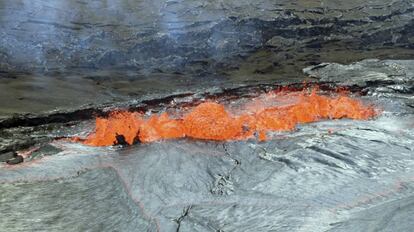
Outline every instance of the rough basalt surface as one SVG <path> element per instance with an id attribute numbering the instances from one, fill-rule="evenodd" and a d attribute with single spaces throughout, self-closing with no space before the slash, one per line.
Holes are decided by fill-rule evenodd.
<path id="1" fill-rule="evenodd" d="M 330 80 L 342 85 L 357 80 L 371 82 L 362 84 L 359 90 L 366 93 L 362 99 L 373 103 L 382 110 L 381 115 L 373 120 L 364 121 L 342 120 L 320 122 L 301 126 L 292 132 L 275 134 L 272 140 L 260 143 L 255 140 L 232 142 L 216 142 L 185 140 L 164 141 L 148 144 L 139 144 L 129 147 L 89 147 L 80 144 L 57 141 L 42 146 L 29 161 L 17 166 L 2 165 L 0 175 L 1 212 L 6 212 L 0 219 L 0 227 L 10 231 L 46 230 L 51 231 L 77 231 L 81 230 L 102 231 L 322 231 L 408 231 L 414 227 L 411 217 L 413 211 L 414 167 L 414 112 L 412 94 L 412 82 L 399 80 L 410 80 L 410 61 L 381 60 L 369 60 L 348 65 L 328 64 L 306 68 L 313 71 L 313 78 L 326 78 L 331 72 L 338 73 L 338 78 Z M 92 127 L 87 121 L 80 124 L 73 122 L 69 128 L 63 124 L 58 129 L 42 130 L 45 136 L 77 134 Z M 385 75 L 394 76 L 388 67 L 394 64 L 400 65 L 398 70 L 407 70 L 394 81 L 377 82 L 373 76 L 364 74 L 375 71 L 379 79 Z M 345 77 L 357 67 L 361 74 L 359 78 L 355 76 Z M 392 87 L 398 84 L 411 91 L 401 91 Z"/>
<path id="2" fill-rule="evenodd" d="M 369 59 L 353 63 L 349 65 L 345 65 L 336 63 L 323 63 L 313 66 L 305 68 L 304 73 L 322 82 L 331 82 L 340 84 L 346 86 L 351 86 L 356 85 L 362 87 L 366 87 L 375 85 L 394 86 L 396 91 L 400 90 L 402 92 L 413 92 L 412 86 L 414 86 L 414 64 L 413 60 L 388 60 Z M 400 85 L 400 89 L 396 88 Z"/>
<path id="3" fill-rule="evenodd" d="M 218 67 L 232 65 L 231 59 L 238 59 L 265 46 L 278 52 L 308 48 L 320 48 L 337 44 L 348 45 L 342 49 L 371 49 L 389 47 L 413 47 L 413 22 L 414 6 L 411 0 L 394 1 L 390 0 L 363 1 L 357 0 L 344 2 L 330 1 L 275 1 L 262 0 L 253 2 L 247 1 L 165 1 L 82 1 L 57 2 L 52 0 L 37 2 L 26 0 L 3 0 L 1 6 L 1 66 L 3 71 L 29 71 L 39 70 L 48 72 L 69 70 L 79 68 L 129 68 L 142 72 L 181 72 L 197 74 L 204 72 L 216 72 Z"/>

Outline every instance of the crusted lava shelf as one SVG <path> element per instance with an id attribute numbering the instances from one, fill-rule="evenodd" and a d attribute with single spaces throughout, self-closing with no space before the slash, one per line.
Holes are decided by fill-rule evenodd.
<path id="1" fill-rule="evenodd" d="M 307 68 L 303 71 L 315 79 L 353 87 L 365 93 L 360 99 L 365 102 L 372 102 L 382 113 L 371 120 L 328 120 L 307 124 L 300 124 L 292 131 L 275 133 L 272 138 L 263 142 L 253 139 L 238 141 L 203 141 L 190 139 L 168 140 L 131 146 L 91 147 L 83 144 L 59 140 L 48 144 L 50 150 L 54 148 L 56 154 L 13 166 L 2 164 L 0 174 L 1 213 L 0 228 L 6 228 L 10 231 L 44 230 L 53 231 L 72 229 L 76 231 L 88 230 L 149 231 L 366 231 L 409 231 L 414 225 L 412 218 L 414 211 L 414 136 L 413 61 L 395 61 L 366 60 L 349 65 L 323 64 Z M 83 122 L 65 131 L 67 137 L 87 128 L 93 130 L 93 123 Z M 233 101 L 231 97 L 226 97 L 228 102 Z"/>

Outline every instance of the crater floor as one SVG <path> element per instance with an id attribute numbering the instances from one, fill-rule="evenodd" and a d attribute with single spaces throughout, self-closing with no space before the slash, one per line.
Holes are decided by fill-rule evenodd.
<path id="1" fill-rule="evenodd" d="M 304 72 L 315 80 L 333 82 L 338 85 L 357 86 L 367 94 L 362 98 L 382 108 L 381 116 L 369 121 L 338 120 L 318 122 L 299 126 L 296 131 L 276 134 L 272 140 L 260 143 L 255 140 L 221 142 L 197 141 L 188 139 L 167 141 L 124 147 L 90 147 L 80 144 L 61 141 L 48 142 L 38 153 L 39 157 L 15 166 L 0 164 L 0 212 L 0 229 L 7 231 L 185 231 L 410 231 L 414 226 L 412 219 L 414 211 L 414 137 L 413 60 L 364 60 L 347 65 L 327 63 L 306 68 Z M 66 134 L 75 133 L 78 129 L 92 126 L 86 121 L 81 121 L 65 130 L 66 125 L 60 125 L 60 133 Z M 47 131 L 37 133 L 52 133 Z"/>

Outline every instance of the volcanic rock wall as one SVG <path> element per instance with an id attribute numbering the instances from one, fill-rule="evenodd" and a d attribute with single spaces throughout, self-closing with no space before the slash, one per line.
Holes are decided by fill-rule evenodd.
<path id="1" fill-rule="evenodd" d="M 320 0 L 274 1 L 268 0 L 250 1 L 228 0 L 199 1 L 189 0 L 178 1 L 144 0 L 62 1 L 0 0 L 0 72 L 7 72 L 64 72 L 82 69 L 92 70 L 105 68 L 133 70 L 144 74 L 157 72 L 201 74 L 224 73 L 240 69 L 244 60 L 253 53 L 263 49 L 274 54 L 266 56 L 270 63 L 252 71 L 256 73 L 268 73 L 279 68 L 280 63 L 296 62 L 300 57 L 297 53 L 309 53 L 306 58 L 308 65 L 318 61 L 321 55 L 311 54 L 326 49 L 337 51 L 385 49 L 390 48 L 414 48 L 414 3 L 410 0 L 380 0 L 368 1 L 358 0 L 346 1 Z"/>
<path id="2" fill-rule="evenodd" d="M 267 0 L 251 1 L 229 0 L 196 1 L 192 0 L 175 1 L 143 0 L 60 1 L 0 0 L 0 99 L 5 99 L 0 108 L 0 119 L 17 114 L 71 111 L 87 107 L 96 107 L 106 103 L 119 103 L 151 94 L 150 99 L 175 93 L 204 91 L 208 88 L 223 88 L 265 83 L 302 82 L 304 77 L 302 69 L 308 66 L 326 62 L 349 63 L 368 58 L 391 59 L 414 59 L 414 6 L 412 0 L 376 0 L 372 1 L 354 0 L 347 1 L 325 0 L 275 1 Z"/>

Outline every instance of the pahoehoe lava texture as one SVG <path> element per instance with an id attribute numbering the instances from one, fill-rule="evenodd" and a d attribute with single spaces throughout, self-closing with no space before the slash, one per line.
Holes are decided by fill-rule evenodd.
<path id="1" fill-rule="evenodd" d="M 56 154 L 17 166 L 1 166 L 0 178 L 1 212 L 12 212 L 0 217 L 0 227 L 6 231 L 25 231 L 29 228 L 48 231 L 75 231 L 86 229 L 94 231 L 334 231 L 409 231 L 414 225 L 410 219 L 414 208 L 413 200 L 414 180 L 414 113 L 412 92 L 393 87 L 400 85 L 407 89 L 412 89 L 410 61 L 392 61 L 368 60 L 348 65 L 328 64 L 320 66 L 309 67 L 314 78 L 329 78 L 338 84 L 358 80 L 358 84 L 368 89 L 363 99 L 382 107 L 383 113 L 377 119 L 366 121 L 338 120 L 321 122 L 300 126 L 296 131 L 279 134 L 272 140 L 260 143 L 254 140 L 222 143 L 190 140 L 167 141 L 121 148 L 91 147 L 61 141 L 51 144 L 59 148 Z M 389 67 L 398 67 L 396 80 L 379 83 L 374 80 L 387 76 L 396 76 Z M 330 72 L 338 74 L 338 78 L 331 77 Z M 365 80 L 375 84 L 360 84 Z M 75 226 L 67 227 L 69 222 Z"/>
<path id="2" fill-rule="evenodd" d="M 130 199 L 114 170 L 106 168 L 82 172 L 78 172 L 76 177 L 68 178 L 57 181 L 49 182 L 37 182 L 13 184 L 3 184 L 0 191 L 1 199 L 2 216 L 0 220 L 0 231 L 104 231 L 136 231 L 136 228 L 141 228 L 156 229 L 156 224 L 150 220 L 143 216 L 136 204 Z M 29 192 L 21 191 L 26 188 Z"/>
<path id="3" fill-rule="evenodd" d="M 123 228 L 127 231 L 154 231 L 159 227 L 161 231 L 217 231 L 251 230 L 260 231 L 324 231 L 328 229 L 359 228 L 362 219 L 373 219 L 372 225 L 382 222 L 384 228 L 405 228 L 410 225 L 403 211 L 396 210 L 397 205 L 404 206 L 407 213 L 412 211 L 413 172 L 413 129 L 405 131 L 411 135 L 399 133 L 404 124 L 388 130 L 380 128 L 383 123 L 397 125 L 396 119 L 389 118 L 371 122 L 329 122 L 317 124 L 316 128 L 305 127 L 287 138 L 259 144 L 252 142 L 236 142 L 221 144 L 205 142 L 183 141 L 156 143 L 115 150 L 88 148 L 66 144 L 65 153 L 38 160 L 37 164 L 2 170 L 0 177 L 3 183 L 1 187 L 2 201 L 1 212 L 13 212 L 2 216 L 0 223 L 4 228 L 23 231 L 27 228 L 37 228 L 41 230 L 56 231 L 67 226 L 67 218 L 78 226 L 72 229 L 88 228 L 94 231 Z M 394 217 L 402 223 L 383 222 L 384 217 Z M 119 189 L 123 182 L 129 197 Z M 327 128 L 333 128 L 338 131 L 328 135 Z M 66 177 L 77 176 L 79 172 L 87 172 L 79 177 Z M 227 180 L 222 182 L 216 180 L 223 177 Z M 105 218 L 104 224 L 100 224 L 100 218 Z M 80 200 L 74 207 L 72 201 Z M 54 218 L 61 214 L 61 221 Z"/>

